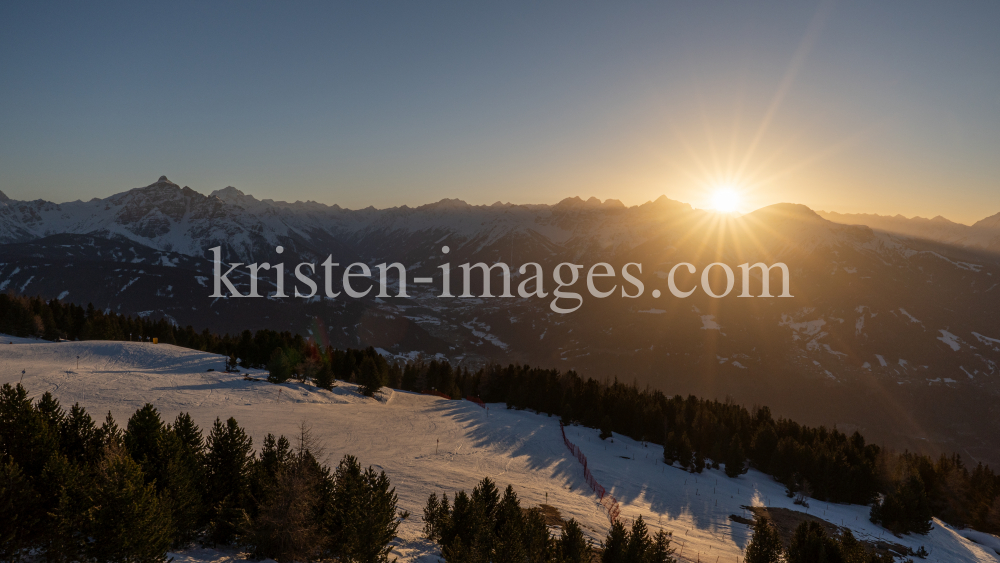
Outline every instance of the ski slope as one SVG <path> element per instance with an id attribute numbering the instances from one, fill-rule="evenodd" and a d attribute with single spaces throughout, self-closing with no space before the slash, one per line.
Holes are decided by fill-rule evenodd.
<path id="1" fill-rule="evenodd" d="M 314 436 L 325 446 L 326 463 L 335 465 L 344 454 L 356 455 L 364 466 L 372 465 L 387 472 L 409 517 L 400 527 L 393 554 L 404 562 L 438 562 L 439 549 L 421 537 L 423 507 L 429 493 L 469 491 L 486 475 L 503 487 L 511 483 L 526 506 L 547 503 L 558 508 L 564 518 L 576 518 L 595 543 L 604 538 L 609 526 L 607 516 L 584 480 L 583 468 L 562 442 L 558 418 L 507 409 L 501 404 L 490 404 L 486 410 L 468 401 L 450 401 L 430 396 L 385 389 L 375 398 L 362 397 L 353 385 L 341 382 L 330 392 L 299 383 L 269 384 L 261 370 L 243 370 L 259 380 L 247 381 L 240 375 L 223 372 L 225 357 L 161 344 L 95 341 L 48 343 L 0 335 L 0 384 L 22 382 L 34 398 L 50 390 L 66 409 L 78 401 L 99 422 L 109 410 L 122 427 L 133 412 L 149 401 L 168 422 L 180 412 L 189 412 L 205 433 L 216 417 L 235 417 L 259 445 L 268 432 L 294 437 L 303 420 L 311 426 Z M 756 470 L 732 480 L 716 469 L 696 475 L 662 463 L 662 447 L 640 443 L 616 434 L 612 440 L 600 441 L 597 430 L 573 426 L 566 428 L 567 437 L 584 451 L 595 479 L 620 501 L 622 517 L 630 520 L 641 514 L 653 531 L 661 528 L 672 532 L 680 561 L 739 562 L 750 535 L 748 527 L 728 519 L 731 514 L 750 516 L 741 506 L 772 506 L 804 511 L 784 495 L 784 487 Z M 858 538 L 882 538 L 916 549 L 924 545 L 932 562 L 998 562 L 999 556 L 937 520 L 929 535 L 897 538 L 868 521 L 868 506 L 826 504 L 814 500 L 807 512 L 851 529 Z M 172 555 L 179 563 L 236 561 L 239 555 L 208 549 L 194 549 Z M 982 544 L 997 538 L 979 534 Z"/>

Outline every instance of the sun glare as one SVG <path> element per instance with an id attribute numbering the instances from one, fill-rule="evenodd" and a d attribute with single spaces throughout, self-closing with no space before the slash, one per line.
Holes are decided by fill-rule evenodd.
<path id="1" fill-rule="evenodd" d="M 720 188 L 715 191 L 712 196 L 712 208 L 719 212 L 732 213 L 737 210 L 739 203 L 739 194 L 734 190 L 730 188 Z"/>

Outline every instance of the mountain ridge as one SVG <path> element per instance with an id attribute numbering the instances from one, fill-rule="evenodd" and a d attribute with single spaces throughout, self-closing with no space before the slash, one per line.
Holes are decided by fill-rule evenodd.
<path id="1" fill-rule="evenodd" d="M 775 204 L 742 216 L 715 213 L 664 197 L 633 207 L 574 197 L 555 205 L 472 205 L 455 199 L 421 206 L 353 210 L 316 203 L 263 201 L 232 187 L 205 195 L 162 178 L 158 182 L 98 200 L 65 203 L 0 202 L 0 291 L 56 298 L 127 314 L 168 318 L 174 323 L 236 334 L 245 329 L 273 328 L 324 339 L 332 346 L 373 347 L 398 357 L 443 355 L 458 365 L 516 362 L 632 378 L 671 392 L 766 404 L 807 423 L 860 427 L 896 446 L 957 451 L 1000 464 L 989 430 L 1000 424 L 1000 268 L 1000 259 L 985 240 L 959 235 L 946 240 L 890 231 L 882 224 L 862 225 L 793 203 Z M 260 280 L 267 299 L 211 299 L 212 263 L 207 249 L 220 246 L 225 263 L 286 263 L 286 292 L 299 285 L 290 271 L 299 262 L 321 264 L 329 255 L 342 269 L 349 264 L 403 263 L 409 280 L 407 297 L 325 298 L 276 298 L 273 277 Z M 462 293 L 459 263 L 509 264 L 512 292 L 523 279 L 516 267 L 535 262 L 545 271 L 544 298 L 439 298 L 443 262 L 452 264 L 452 294 Z M 792 298 L 741 299 L 740 263 L 787 264 Z M 567 316 L 552 313 L 553 270 L 563 262 L 584 265 L 575 287 L 583 300 L 579 310 Z M 715 300 L 699 289 L 700 271 L 714 263 L 726 264 L 735 274 L 732 295 Z M 594 298 L 585 287 L 588 268 L 603 261 L 616 273 L 609 298 Z M 698 290 L 689 298 L 675 298 L 666 285 L 669 274 L 683 261 L 695 265 L 698 273 L 676 270 L 676 284 Z M 638 297 L 619 274 L 629 263 L 646 290 Z M 231 277 L 239 292 L 248 293 L 248 275 L 243 267 Z M 714 270 L 708 282 L 720 292 L 726 285 L 721 267 Z M 762 291 L 759 272 L 748 277 L 753 296 Z M 471 281 L 472 294 L 481 295 L 485 286 L 478 277 Z M 503 283 L 495 269 L 490 283 L 496 296 Z M 781 286 L 776 271 L 771 271 L 771 295 Z M 431 278 L 436 286 L 413 284 L 415 277 Z M 342 291 L 341 279 L 335 275 L 331 290 Z M 924 220 L 922 224 L 951 226 L 943 221 Z"/>

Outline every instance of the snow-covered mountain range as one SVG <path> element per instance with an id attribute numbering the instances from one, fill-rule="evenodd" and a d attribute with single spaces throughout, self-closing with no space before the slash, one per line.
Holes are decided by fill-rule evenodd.
<path id="1" fill-rule="evenodd" d="M 164 316 L 179 324 L 228 332 L 265 327 L 302 332 L 337 346 L 374 346 L 393 356 L 442 355 L 457 363 L 520 362 L 649 383 L 670 392 L 765 404 L 802 422 L 863 429 L 866 435 L 900 447 L 960 452 L 972 458 L 1000 463 L 995 438 L 1000 427 L 1000 237 L 1000 215 L 968 227 L 937 219 L 923 221 L 816 213 L 802 205 L 778 204 L 735 219 L 664 198 L 629 208 L 614 200 L 570 198 L 554 205 L 471 205 L 452 199 L 418 207 L 352 210 L 315 203 L 260 200 L 231 187 L 205 195 L 161 177 L 156 183 L 105 198 L 59 204 L 42 201 L 15 201 L 0 195 L 0 290 L 54 298 L 134 315 Z M 288 270 L 302 260 L 319 263 L 329 255 L 340 264 L 402 262 L 411 276 L 441 278 L 440 263 L 541 263 L 549 273 L 560 261 L 589 265 L 608 261 L 619 273 L 626 262 L 642 263 L 642 297 L 585 298 L 580 310 L 566 316 L 551 312 L 548 298 L 438 298 L 439 288 L 410 286 L 410 298 L 319 299 L 212 299 L 212 269 L 207 249 L 222 246 L 226 262 L 284 261 Z M 788 264 L 793 298 L 739 298 L 740 278 L 732 295 L 716 300 L 699 291 L 683 300 L 667 292 L 667 273 L 680 261 L 697 265 L 698 274 L 677 278 L 694 285 L 703 268 L 713 262 L 736 265 L 757 262 Z M 234 280 L 238 288 L 248 287 L 245 275 Z M 572 289 L 587 294 L 583 279 Z"/>

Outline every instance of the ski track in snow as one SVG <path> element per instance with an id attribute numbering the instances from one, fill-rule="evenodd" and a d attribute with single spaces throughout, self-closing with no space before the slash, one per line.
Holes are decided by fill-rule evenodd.
<path id="1" fill-rule="evenodd" d="M 0 335 L 0 383 L 16 383 L 25 369 L 24 384 L 34 399 L 50 390 L 66 410 L 77 401 L 99 422 L 109 410 L 121 427 L 147 401 L 154 404 L 168 423 L 180 412 L 189 412 L 205 434 L 216 417 L 235 417 L 259 446 L 267 432 L 295 436 L 299 423 L 306 420 L 330 456 L 324 462 L 335 465 L 344 454 L 356 455 L 364 466 L 371 465 L 387 472 L 400 498 L 399 507 L 412 514 L 401 526 L 391 556 L 403 562 L 439 562 L 439 549 L 421 536 L 423 507 L 430 492 L 454 494 L 462 488 L 468 492 L 486 475 L 502 488 L 511 483 L 526 507 L 549 501 L 566 518 L 576 518 L 595 543 L 603 540 L 610 524 L 584 480 L 580 465 L 562 443 L 558 418 L 507 409 L 501 404 L 489 404 L 487 411 L 468 401 L 451 401 L 413 393 L 385 390 L 378 399 L 361 397 L 354 385 L 341 382 L 331 392 L 295 383 L 275 385 L 262 381 L 266 374 L 260 370 L 249 370 L 255 382 L 222 370 L 225 357 L 161 344 L 110 342 L 40 343 L 34 340 Z M 740 505 L 765 505 L 800 510 L 784 493 L 784 486 L 754 470 L 734 480 L 715 469 L 696 475 L 662 463 L 662 448 L 615 435 L 613 441 L 600 441 L 597 430 L 574 426 L 566 428 L 567 436 L 584 451 L 595 478 L 619 500 L 622 517 L 629 522 L 641 513 L 653 532 L 661 528 L 673 532 L 679 561 L 736 561 L 749 539 L 749 527 L 729 521 L 729 514 L 747 515 Z M 916 549 L 924 545 L 929 552 L 928 562 L 1000 562 L 1000 558 L 937 520 L 930 535 L 887 539 Z M 808 512 L 838 525 L 846 525 L 861 539 L 890 535 L 868 521 L 868 506 L 829 504 L 815 500 Z M 193 548 L 170 554 L 179 563 L 242 561 L 240 554 L 224 550 Z"/>

